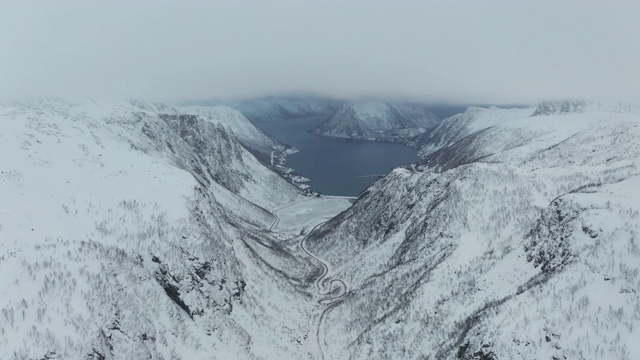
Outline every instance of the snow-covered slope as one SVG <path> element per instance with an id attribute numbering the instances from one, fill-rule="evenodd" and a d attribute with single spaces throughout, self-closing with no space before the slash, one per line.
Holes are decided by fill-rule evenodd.
<path id="1" fill-rule="evenodd" d="M 268 211 L 297 199 L 300 191 L 260 163 L 233 138 L 227 128 L 205 117 L 167 112 L 172 107 L 123 103 L 45 101 L 0 105 L 0 227 L 0 319 L 0 359 L 195 359 L 308 358 L 308 315 L 314 308 L 299 288 L 317 267 L 304 257 L 294 257 L 269 230 L 275 216 Z M 280 269 L 287 267 L 286 278 Z"/>
<path id="2" fill-rule="evenodd" d="M 139 108 L 161 114 L 180 115 L 188 114 L 195 115 L 210 122 L 223 126 L 234 137 L 257 157 L 266 164 L 270 163 L 270 157 L 272 153 L 280 160 L 284 160 L 284 156 L 297 150 L 281 143 L 276 140 L 256 127 L 240 112 L 227 106 L 220 105 L 216 106 L 196 106 L 174 107 L 165 104 L 132 100 L 131 103 Z"/>
<path id="3" fill-rule="evenodd" d="M 330 99 L 310 97 L 264 97 L 230 101 L 223 101 L 206 103 L 209 105 L 225 105 L 238 110 L 246 117 L 250 120 L 255 122 L 266 121 L 275 121 L 286 120 L 304 117 L 317 116 L 329 116 L 335 112 L 342 104 L 342 102 Z"/>
<path id="4" fill-rule="evenodd" d="M 517 119 L 526 118 L 534 112 L 534 108 L 524 109 L 509 109 L 470 107 L 465 112 L 445 119 L 435 128 L 411 140 L 411 145 L 417 148 L 419 156 L 424 157 L 438 150 L 441 150 L 452 144 L 458 143 L 462 140 L 480 133 L 481 131 L 503 122 L 508 119 L 516 118 Z"/>
<path id="5" fill-rule="evenodd" d="M 535 109 L 499 110 L 474 108 L 444 121 L 423 144 L 425 160 L 419 165 L 398 169 L 369 188 L 354 206 L 314 231 L 307 243 L 310 250 L 331 264 L 329 279 L 342 279 L 349 289 L 343 300 L 328 312 L 322 330 L 327 358 L 374 359 L 402 358 L 461 359 L 640 359 L 640 345 L 635 341 L 640 320 L 640 167 L 640 114 L 594 110 L 531 117 Z"/>
<path id="6" fill-rule="evenodd" d="M 272 151 L 281 152 L 285 151 L 287 147 L 276 140 L 253 125 L 241 112 L 225 106 L 205 107 L 200 107 L 193 106 L 189 107 L 180 108 L 180 111 L 189 114 L 193 114 L 214 122 L 222 124 L 232 130 L 239 141 L 248 148 L 263 153 L 268 153 Z"/>
<path id="7" fill-rule="evenodd" d="M 357 139 L 406 142 L 410 139 L 436 126 L 440 121 L 436 115 L 429 111 L 427 107 L 422 105 L 381 102 L 370 102 L 366 103 L 352 103 L 344 105 L 338 112 L 325 122 L 316 130 L 316 134 L 328 136 Z"/>
<path id="8" fill-rule="evenodd" d="M 238 111 L 226 106 L 198 106 L 174 107 L 164 104 L 131 100 L 132 104 L 142 109 L 165 115 L 193 115 L 224 128 L 228 134 L 237 140 L 260 161 L 269 168 L 276 171 L 300 188 L 304 189 L 308 186 L 297 182 L 292 169 L 284 166 L 288 155 L 298 152 L 296 148 L 281 143 L 258 128 Z"/>
<path id="9" fill-rule="evenodd" d="M 369 188 L 351 208 L 348 199 L 308 197 L 261 163 L 239 142 L 242 136 L 260 138 L 237 113 L 225 108 L 200 110 L 137 102 L 45 101 L 0 105 L 0 338 L 0 359 L 361 359 L 640 359 L 637 335 L 640 318 L 640 116 L 635 107 L 570 107 L 542 105 L 537 109 L 472 109 L 443 121 L 433 132 L 420 138 L 423 162 L 395 170 Z"/>

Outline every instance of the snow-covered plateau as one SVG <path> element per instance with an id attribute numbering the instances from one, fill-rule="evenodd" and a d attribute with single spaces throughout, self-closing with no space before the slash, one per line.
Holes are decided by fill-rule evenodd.
<path id="1" fill-rule="evenodd" d="M 529 109 L 469 108 L 466 112 L 431 124 L 431 128 L 410 140 L 424 160 L 395 170 L 366 190 L 358 199 L 308 196 L 257 156 L 288 149 L 258 130 L 237 111 L 224 107 L 177 107 L 136 101 L 118 102 L 43 100 L 0 105 L 0 344 L 0 359 L 576 359 L 639 359 L 640 293 L 640 113 L 635 106 L 601 106 L 580 102 L 548 102 Z"/>

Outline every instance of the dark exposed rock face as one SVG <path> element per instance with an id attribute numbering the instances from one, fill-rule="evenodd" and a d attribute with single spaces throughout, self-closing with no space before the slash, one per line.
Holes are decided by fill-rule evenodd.
<path id="1" fill-rule="evenodd" d="M 543 211 L 535 226 L 527 236 L 528 240 L 525 246 L 528 262 L 533 262 L 535 267 L 541 267 L 542 272 L 549 272 L 557 269 L 566 264 L 571 258 L 571 250 L 568 241 L 576 227 L 575 221 L 578 217 L 581 210 L 562 199 L 557 199 L 552 202 L 547 209 Z"/>
<path id="2" fill-rule="evenodd" d="M 170 281 L 172 280 L 165 265 L 162 265 L 156 273 L 156 279 L 165 291 L 168 297 L 189 314 L 193 319 L 193 314 L 189 306 L 185 303 L 181 297 L 180 291 L 175 281 Z"/>
<path id="3" fill-rule="evenodd" d="M 196 178 L 207 186 L 214 181 L 222 185 L 235 193 L 239 192 L 242 184 L 239 180 L 246 180 L 246 175 L 230 169 L 234 167 L 230 163 L 240 162 L 242 165 L 243 158 L 241 145 L 231 137 L 223 127 L 201 121 L 197 115 L 169 115 L 165 114 L 160 116 L 179 136 L 182 142 L 169 141 L 173 150 L 185 165 L 186 169 L 192 172 Z M 184 148 L 186 144 L 189 148 L 187 154 Z"/>
<path id="4" fill-rule="evenodd" d="M 557 115 L 572 113 L 584 112 L 588 104 L 586 101 L 572 100 L 566 101 L 545 101 L 538 105 L 532 116 Z"/>
<path id="5" fill-rule="evenodd" d="M 232 311 L 232 301 L 242 302 L 242 297 L 246 283 L 242 279 L 234 280 L 230 285 L 225 278 L 216 279 L 214 270 L 208 262 L 201 263 L 194 259 L 192 268 L 182 268 L 171 271 L 167 265 L 161 264 L 155 272 L 155 279 L 164 290 L 169 298 L 185 311 L 192 318 L 201 315 L 210 310 L 223 311 L 228 314 Z"/>

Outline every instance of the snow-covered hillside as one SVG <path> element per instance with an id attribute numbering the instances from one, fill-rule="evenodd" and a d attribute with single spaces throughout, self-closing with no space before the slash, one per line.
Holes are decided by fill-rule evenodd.
<path id="1" fill-rule="evenodd" d="M 289 148 L 276 140 L 256 127 L 240 112 L 225 106 L 203 107 L 191 106 L 178 109 L 180 112 L 197 115 L 201 117 L 226 126 L 231 129 L 239 141 L 248 148 L 259 153 L 269 154 L 270 152 L 283 153 Z"/>
<path id="2" fill-rule="evenodd" d="M 435 128 L 411 140 L 411 145 L 418 149 L 418 155 L 424 158 L 437 150 L 442 150 L 453 144 L 461 144 L 463 139 L 468 141 L 471 137 L 476 136 L 483 130 L 503 122 L 507 119 L 514 118 L 525 118 L 532 114 L 535 109 L 509 109 L 470 107 L 464 112 L 445 119 Z"/>
<path id="3" fill-rule="evenodd" d="M 411 138 L 415 137 L 436 126 L 440 122 L 439 118 L 424 105 L 381 102 L 369 102 L 365 103 L 352 103 L 344 105 L 338 112 L 325 122 L 316 130 L 316 134 L 337 137 L 358 139 L 402 142 L 407 143 Z"/>
<path id="4" fill-rule="evenodd" d="M 511 110 L 470 108 L 466 113 L 448 119 L 422 140 L 423 163 L 398 169 L 369 188 L 352 208 L 315 230 L 307 243 L 310 250 L 333 267 L 327 279 L 341 279 L 349 289 L 342 301 L 330 310 L 321 330 L 327 358 L 378 359 L 640 359 L 640 347 L 636 341 L 640 322 L 640 139 L 640 114 L 633 112 L 595 110 L 556 112 L 548 116 L 540 109 L 517 109 Z"/>
<path id="5" fill-rule="evenodd" d="M 276 140 L 256 127 L 240 112 L 227 106 L 220 105 L 212 106 L 195 106 L 175 107 L 164 104 L 132 100 L 131 103 L 139 108 L 161 114 L 182 115 L 196 115 L 208 121 L 222 126 L 243 145 L 265 164 L 269 164 L 271 155 L 275 156 L 279 162 L 284 162 L 287 155 L 297 151 L 297 150 L 281 143 Z"/>
<path id="6" fill-rule="evenodd" d="M 319 266 L 306 257 L 296 256 L 269 228 L 274 226 L 274 215 L 269 211 L 306 197 L 284 179 L 261 164 L 232 136 L 228 128 L 211 118 L 173 112 L 171 107 L 137 103 L 103 103 L 50 100 L 0 106 L 0 233 L 0 319 L 0 359 L 273 359 L 310 357 L 310 316 L 318 306 L 307 299 L 306 283 Z"/>
<path id="7" fill-rule="evenodd" d="M 352 207 L 350 198 L 307 196 L 255 158 L 240 142 L 253 140 L 266 148 L 279 146 L 255 130 L 243 116 L 227 108 L 180 108 L 154 103 L 44 100 L 0 105 L 0 358 L 5 359 L 541 359 L 640 359 L 637 334 L 640 323 L 640 114 L 635 107 L 545 103 L 530 109 L 471 108 L 449 119 L 415 141 L 424 159 L 420 163 L 396 169 L 366 190 Z"/>
<path id="8" fill-rule="evenodd" d="M 329 116 L 336 112 L 343 102 L 330 99 L 311 97 L 263 97 L 229 101 L 223 101 L 205 102 L 201 105 L 225 105 L 233 108 L 239 111 L 250 120 L 255 122 L 266 121 L 276 121 L 287 120 L 304 117 L 317 116 Z"/>

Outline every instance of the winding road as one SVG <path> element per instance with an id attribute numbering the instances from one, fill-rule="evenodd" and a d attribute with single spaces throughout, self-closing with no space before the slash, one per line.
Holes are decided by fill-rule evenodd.
<path id="1" fill-rule="evenodd" d="M 326 223 L 325 221 L 315 225 L 306 236 L 299 241 L 298 246 L 305 254 L 320 264 L 322 271 L 321 275 L 314 282 L 315 287 L 320 298 L 317 302 L 324 308 L 320 314 L 315 334 L 319 357 L 322 360 L 324 360 L 323 345 L 327 345 L 321 339 L 322 329 L 324 326 L 328 313 L 346 298 L 348 291 L 348 287 L 346 283 L 339 279 L 328 279 L 328 275 L 331 270 L 328 264 L 321 259 L 317 257 L 306 248 L 304 243 L 311 233 L 320 226 Z M 274 218 L 268 230 L 273 231 L 274 227 L 279 223 L 280 219 L 276 213 L 284 209 L 297 203 L 293 202 L 270 211 Z M 331 295 L 332 291 L 336 288 L 336 284 L 339 290 L 337 294 Z"/>
<path id="2" fill-rule="evenodd" d="M 275 210 L 271 212 L 274 217 L 273 221 L 270 226 L 269 231 L 273 231 L 273 227 L 278 223 L 280 219 L 279 218 L 274 212 L 278 210 Z"/>
<path id="3" fill-rule="evenodd" d="M 348 287 L 345 282 L 339 279 L 330 279 L 327 285 L 325 281 L 330 270 L 328 264 L 307 250 L 304 244 L 309 235 L 307 235 L 300 240 L 299 244 L 299 248 L 310 257 L 319 263 L 323 270 L 321 275 L 316 279 L 315 284 L 318 294 L 322 297 L 317 301 L 321 305 L 326 306 L 321 312 L 316 331 L 316 341 L 319 355 L 321 360 L 324 360 L 324 354 L 322 349 L 324 343 L 321 339 L 321 330 L 324 326 L 327 314 L 335 307 L 347 297 Z M 333 284 L 338 284 L 339 290 L 338 294 L 332 296 L 328 296 L 334 288 Z M 324 224 L 326 222 L 323 222 L 316 225 L 309 233 L 310 234 L 318 227 Z"/>

